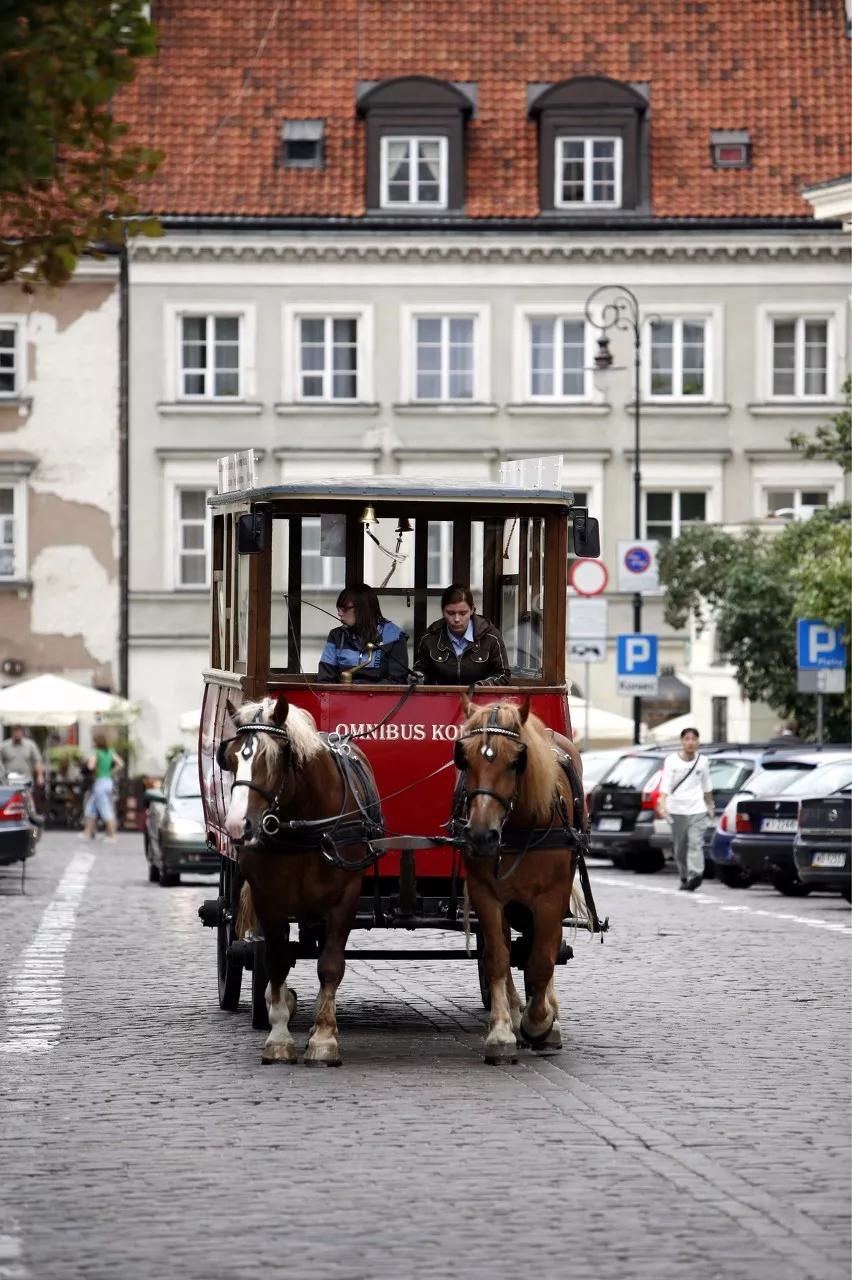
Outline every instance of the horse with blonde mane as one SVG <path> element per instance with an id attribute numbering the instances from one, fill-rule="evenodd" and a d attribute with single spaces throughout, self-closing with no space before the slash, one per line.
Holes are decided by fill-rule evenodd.
<path id="1" fill-rule="evenodd" d="M 234 774 L 225 827 L 238 853 L 239 872 L 244 882 L 241 892 L 238 933 L 244 933 L 247 922 L 256 917 L 262 928 L 269 982 L 265 993 L 271 1030 L 262 1050 L 262 1063 L 296 1063 L 299 1055 L 288 1024 L 296 1009 L 296 993 L 287 987 L 287 975 L 294 962 L 288 938 L 291 920 L 322 921 L 323 937 L 317 965 L 320 989 L 304 1059 L 306 1065 L 341 1065 L 335 997 L 345 971 L 344 950 L 357 909 L 364 867 L 371 859 L 368 839 L 381 833 L 381 817 L 373 773 L 363 753 L 351 743 L 344 750 L 331 746 L 308 712 L 292 705 L 282 696 L 244 705 L 231 715 L 236 733 L 220 745 L 216 759 L 223 771 Z"/>
<path id="2" fill-rule="evenodd" d="M 493 1064 L 517 1061 L 517 1034 L 534 1049 L 558 1050 L 562 1045 L 557 998 L 554 989 L 554 968 L 563 935 L 563 923 L 573 899 L 577 913 L 584 915 L 582 900 L 572 887 L 585 818 L 580 754 L 571 742 L 547 728 L 530 710 L 529 696 L 522 704 L 504 700 L 476 707 L 465 694 L 462 699 L 465 719 L 455 746 L 455 763 L 460 772 L 453 829 L 462 846 L 469 895 L 484 944 L 484 968 L 490 988 L 490 1016 L 485 1042 L 485 1061 Z M 529 999 L 524 1006 L 515 988 L 510 967 L 510 931 L 506 910 L 519 903 L 532 917 L 531 945 L 524 972 Z"/>

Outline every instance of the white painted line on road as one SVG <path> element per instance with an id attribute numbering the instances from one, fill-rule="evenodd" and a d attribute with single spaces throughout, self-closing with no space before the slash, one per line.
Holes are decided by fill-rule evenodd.
<path id="1" fill-rule="evenodd" d="M 95 857 L 93 853 L 80 851 L 72 859 L 43 915 L 35 935 L 25 952 L 22 965 L 5 994 L 6 1038 L 0 1045 L 0 1053 L 25 1053 L 40 1052 L 51 1048 L 58 1042 L 62 1020 L 62 991 L 65 953 L 72 937 L 77 913 Z"/>
<path id="2" fill-rule="evenodd" d="M 610 885 L 647 892 L 677 897 L 685 902 L 698 903 L 708 906 L 714 906 L 725 912 L 736 912 L 790 922 L 841 934 L 852 935 L 852 927 L 828 921 L 815 917 L 803 916 L 786 912 L 751 907 L 745 904 L 726 904 L 706 893 L 686 893 L 678 889 L 670 889 L 659 886 L 649 885 L 636 880 L 606 877 L 599 881 L 600 888 Z"/>

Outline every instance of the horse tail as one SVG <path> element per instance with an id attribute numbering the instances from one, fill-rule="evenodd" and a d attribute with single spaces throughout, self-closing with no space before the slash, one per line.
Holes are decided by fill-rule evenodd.
<path id="1" fill-rule="evenodd" d="M 470 923 L 470 900 L 468 890 L 467 882 L 465 879 L 463 894 L 463 922 L 465 942 L 465 951 L 468 958 L 471 956 L 470 942 L 471 938 Z"/>
<path id="2" fill-rule="evenodd" d="M 258 924 L 249 883 L 245 882 L 241 888 L 240 897 L 235 924 L 235 931 L 236 937 L 242 939 L 248 934 L 257 935 L 258 929 Z"/>

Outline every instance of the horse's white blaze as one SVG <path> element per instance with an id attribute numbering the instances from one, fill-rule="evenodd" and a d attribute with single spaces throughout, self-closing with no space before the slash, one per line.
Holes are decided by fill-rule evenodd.
<path id="1" fill-rule="evenodd" d="M 246 815 L 250 792 L 247 786 L 232 787 L 232 790 L 225 824 L 228 835 L 236 841 L 244 836 Z M 256 744 L 253 736 L 239 745 L 236 753 L 237 769 L 234 780 L 243 782 L 252 781 L 252 766 L 256 753 Z"/>

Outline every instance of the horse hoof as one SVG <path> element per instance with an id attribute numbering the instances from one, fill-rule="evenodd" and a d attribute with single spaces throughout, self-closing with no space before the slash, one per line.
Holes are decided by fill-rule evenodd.
<path id="1" fill-rule="evenodd" d="M 557 1025 L 553 1025 L 543 1034 L 536 1036 L 525 1030 L 522 1023 L 521 1034 L 526 1045 L 535 1052 L 543 1055 L 560 1051 L 563 1047 L 561 1033 Z"/>
<path id="2" fill-rule="evenodd" d="M 304 1058 L 304 1065 L 308 1067 L 342 1067 L 342 1059 L 339 1057 L 335 1059 L 311 1058 Z"/>
<path id="3" fill-rule="evenodd" d="M 262 1065 L 270 1065 L 278 1063 L 286 1065 L 295 1065 L 298 1061 L 298 1055 L 294 1044 L 273 1044 L 264 1046 L 261 1059 Z"/>
<path id="4" fill-rule="evenodd" d="M 518 1060 L 517 1046 L 509 1043 L 486 1045 L 484 1060 L 487 1065 L 515 1064 Z"/>

